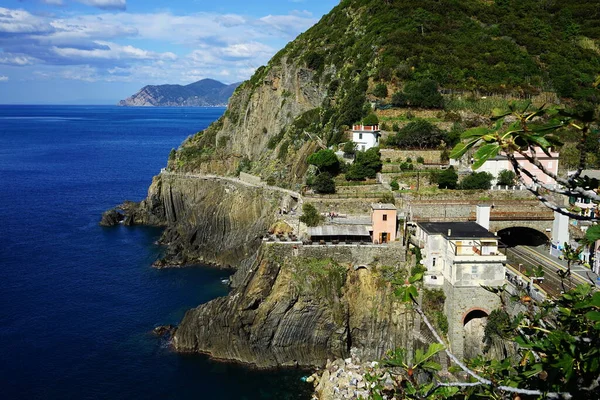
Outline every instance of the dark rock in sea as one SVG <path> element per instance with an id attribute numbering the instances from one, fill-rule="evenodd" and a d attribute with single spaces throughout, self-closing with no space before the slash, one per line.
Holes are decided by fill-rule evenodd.
<path id="1" fill-rule="evenodd" d="M 101 226 L 105 226 L 108 227 L 117 225 L 122 221 L 124 220 L 125 216 L 120 212 L 116 209 L 112 209 L 103 213 L 100 223 Z"/>
<path id="2" fill-rule="evenodd" d="M 153 329 L 152 333 L 160 337 L 164 337 L 170 340 L 172 336 L 173 336 L 177 329 L 177 327 L 173 325 L 160 325 L 162 326 L 158 326 Z"/>

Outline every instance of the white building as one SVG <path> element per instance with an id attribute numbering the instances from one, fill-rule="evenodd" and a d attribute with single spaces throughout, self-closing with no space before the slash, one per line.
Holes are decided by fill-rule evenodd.
<path id="1" fill-rule="evenodd" d="M 480 285 L 499 286 L 504 283 L 506 257 L 498 251 L 498 239 L 494 234 L 475 222 L 424 222 L 417 224 L 416 235 L 417 242 L 422 249 L 423 263 L 427 270 L 425 274 L 425 283 L 432 285 L 441 285 L 448 283 L 456 287 L 479 287 Z"/>
<path id="2" fill-rule="evenodd" d="M 494 178 L 491 184 L 495 185 L 500 172 L 503 170 L 515 171 L 505 155 L 501 154 L 493 158 L 487 160 L 476 172 L 489 172 Z M 556 183 L 551 177 L 545 174 L 530 162 L 523 156 L 519 154 L 515 154 L 515 157 L 519 164 L 532 173 L 542 184 L 555 185 Z M 550 156 L 546 155 L 539 147 L 536 151 L 536 157 L 541 164 L 549 171 L 557 175 L 558 171 L 559 153 L 555 152 L 550 152 Z M 523 174 L 523 178 L 526 184 L 532 184 L 532 179 Z"/>
<path id="3" fill-rule="evenodd" d="M 352 141 L 357 144 L 357 149 L 361 151 L 367 150 L 373 147 L 377 147 L 379 143 L 380 132 L 379 125 L 353 125 L 352 131 L 353 137 Z"/>

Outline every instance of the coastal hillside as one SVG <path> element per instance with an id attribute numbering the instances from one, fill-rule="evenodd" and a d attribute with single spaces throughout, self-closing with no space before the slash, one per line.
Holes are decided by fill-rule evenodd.
<path id="1" fill-rule="evenodd" d="M 600 2 L 509 0 L 484 1 L 344 0 L 314 26 L 286 46 L 235 91 L 224 116 L 207 129 L 190 138 L 170 157 L 168 169 L 185 172 L 194 171 L 233 175 L 241 171 L 247 171 L 279 185 L 291 185 L 301 182 L 306 172 L 306 157 L 320 145 L 330 146 L 344 141 L 348 126 L 361 120 L 375 104 L 407 111 L 430 107 L 441 120 L 456 121 L 458 111 L 485 113 L 476 106 L 483 99 L 507 102 L 513 99 L 531 99 L 540 104 L 544 102 L 562 103 L 574 100 L 585 100 L 594 95 L 588 88 L 600 69 Z M 419 100 L 420 92 L 433 85 L 442 98 L 434 103 Z"/>
<path id="2" fill-rule="evenodd" d="M 215 106 L 222 106 L 226 104 L 239 83 L 228 85 L 212 79 L 204 79 L 184 86 L 180 85 L 149 85 L 144 87 L 132 96 L 120 101 L 118 105 L 123 106 L 164 106 L 175 107 L 184 106 L 188 107 Z"/>

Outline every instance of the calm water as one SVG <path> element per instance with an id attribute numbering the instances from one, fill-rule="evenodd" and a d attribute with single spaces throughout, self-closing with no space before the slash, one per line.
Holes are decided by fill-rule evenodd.
<path id="1" fill-rule="evenodd" d="M 179 145 L 185 137 L 205 127 L 221 115 L 224 109 L 31 106 L 0 106 L 0 307 L 0 382 L 4 399 L 309 399 L 310 386 L 300 383 L 301 371 L 257 371 L 237 365 L 218 363 L 201 356 L 184 356 L 175 354 L 149 332 L 156 325 L 178 323 L 187 309 L 227 293 L 227 289 L 221 282 L 228 272 L 203 267 L 161 271 L 150 268 L 161 249 L 153 244 L 160 234 L 158 229 L 139 227 L 100 228 L 98 224 L 101 213 L 126 199 L 139 201 L 144 198 L 152 177 L 164 166 L 170 149 Z"/>

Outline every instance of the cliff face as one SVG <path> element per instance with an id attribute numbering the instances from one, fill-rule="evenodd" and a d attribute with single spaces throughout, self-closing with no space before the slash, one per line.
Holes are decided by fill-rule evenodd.
<path id="1" fill-rule="evenodd" d="M 351 347 L 364 359 L 378 359 L 386 350 L 400 346 L 412 348 L 414 316 L 405 304 L 395 300 L 388 285 L 380 281 L 377 275 L 365 269 L 356 270 L 346 265 L 338 264 L 331 260 L 296 258 L 291 254 L 284 257 L 275 244 L 263 247 L 263 253 L 252 265 L 239 269 L 234 280 L 239 283 L 228 296 L 216 299 L 187 312 L 172 340 L 177 351 L 209 353 L 212 357 L 252 363 L 260 367 L 271 367 L 281 365 L 297 365 L 308 366 L 323 365 L 328 358 L 347 357 Z"/>
<path id="2" fill-rule="evenodd" d="M 226 180 L 208 179 L 162 174 L 154 178 L 146 199 L 140 203 L 128 203 L 122 206 L 125 212 L 125 223 L 166 226 L 161 242 L 169 246 L 165 257 L 157 266 L 180 265 L 201 262 L 214 263 L 224 266 L 235 266 L 255 253 L 261 242 L 261 237 L 273 222 L 283 194 L 261 188 L 257 188 Z"/>

